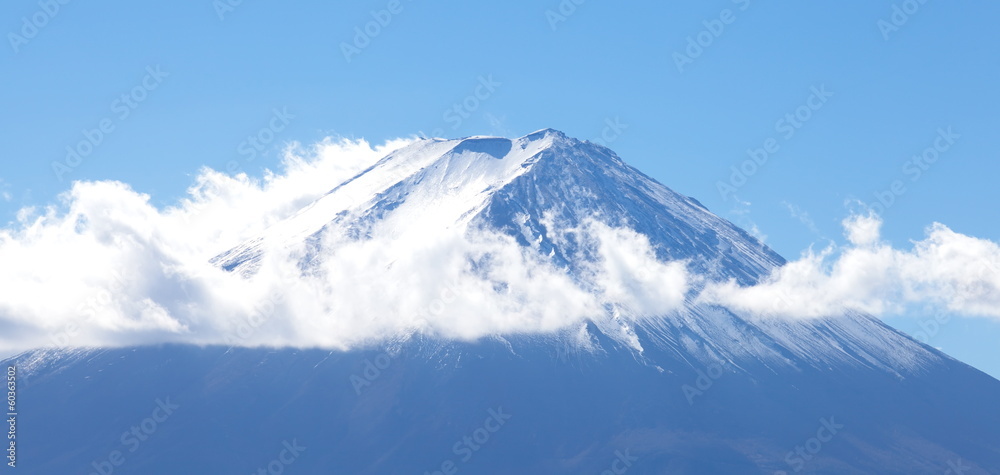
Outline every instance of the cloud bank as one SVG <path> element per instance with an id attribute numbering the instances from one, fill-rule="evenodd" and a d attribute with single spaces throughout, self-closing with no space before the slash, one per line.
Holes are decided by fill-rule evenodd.
<path id="1" fill-rule="evenodd" d="M 163 210 L 150 204 L 149 197 L 119 182 L 75 182 L 57 204 L 43 209 L 24 209 L 0 235 L 0 353 L 46 346 L 112 346 L 166 342 L 347 348 L 414 333 L 465 340 L 496 334 L 556 332 L 590 320 L 608 329 L 610 322 L 632 322 L 646 318 L 669 318 L 691 301 L 729 307 L 762 317 L 811 318 L 836 315 L 850 308 L 880 315 L 903 312 L 910 305 L 935 305 L 959 314 L 1000 317 L 1000 247 L 992 242 L 959 234 L 937 223 L 908 250 L 894 249 L 880 239 L 878 217 L 853 216 L 845 221 L 847 245 L 804 254 L 755 287 L 740 287 L 732 283 L 708 283 L 700 276 L 690 274 L 684 262 L 659 262 L 645 236 L 594 221 L 577 230 L 598 257 L 581 276 L 569 276 L 542 256 L 502 235 L 457 229 L 352 241 L 334 230 L 323 236 L 327 251 L 305 272 L 299 265 L 309 248 L 268 249 L 256 275 L 245 277 L 216 268 L 209 260 L 292 214 L 410 140 L 397 140 L 378 146 L 359 141 L 329 139 L 310 147 L 292 146 L 286 151 L 281 172 L 269 172 L 259 179 L 202 168 L 184 200 Z"/>
<path id="2" fill-rule="evenodd" d="M 698 297 L 699 302 L 722 305 L 754 314 L 796 318 L 812 318 L 836 315 L 846 310 L 858 310 L 879 316 L 904 313 L 913 306 L 932 307 L 959 315 L 1000 317 L 1000 246 L 993 242 L 956 233 L 943 224 L 935 223 L 928 228 L 924 239 L 912 242 L 912 249 L 896 249 L 880 238 L 880 217 L 870 214 L 849 216 L 843 223 L 847 244 L 840 248 L 832 245 L 819 252 L 807 251 L 800 259 L 790 262 L 754 287 L 740 287 L 732 283 L 708 285 Z"/>
<path id="3" fill-rule="evenodd" d="M 591 245 L 602 258 L 587 270 L 585 282 L 575 280 L 508 236 L 457 229 L 424 230 L 400 236 L 390 233 L 361 241 L 347 238 L 334 228 L 324 236 L 326 250 L 306 272 L 298 265 L 309 250 L 302 247 L 268 249 L 258 271 L 251 278 L 224 271 L 209 263 L 214 256 L 260 234 L 269 225 L 286 218 L 410 140 L 396 140 L 375 148 L 363 141 L 327 140 L 311 148 L 293 147 L 286 151 L 282 173 L 267 172 L 262 179 L 228 175 L 206 168 L 199 173 L 184 200 L 163 210 L 151 205 L 149 197 L 120 182 L 75 182 L 55 206 L 20 211 L 17 222 L 0 232 L 0 339 L 0 351 L 10 352 L 42 346 L 109 346 L 167 342 L 203 344 L 316 346 L 343 349 L 385 338 L 418 332 L 444 338 L 473 339 L 492 334 L 552 332 L 583 321 L 607 318 L 609 308 L 631 315 L 649 315 L 683 306 L 687 285 L 683 263 L 658 263 L 646 238 L 628 230 L 617 230 L 592 222 L 586 232 L 595 238 Z M 647 270 L 640 275 L 629 273 L 637 265 Z"/>

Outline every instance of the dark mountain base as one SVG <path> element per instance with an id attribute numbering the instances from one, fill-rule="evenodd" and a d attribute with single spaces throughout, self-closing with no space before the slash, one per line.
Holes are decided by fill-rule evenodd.
<path id="1" fill-rule="evenodd" d="M 385 474 L 420 473 L 533 474 L 626 473 L 632 474 L 875 473 L 1000 473 L 1000 382 L 953 361 L 922 374 L 896 378 L 874 370 L 793 371 L 741 366 L 739 362 L 703 367 L 658 355 L 637 356 L 624 348 L 592 354 L 561 350 L 554 342 L 484 342 L 473 344 L 407 346 L 394 356 L 376 351 L 344 352 L 168 346 L 53 354 L 30 352 L 6 363 L 19 365 L 18 473 L 69 473 L 216 474 L 281 473 Z"/>

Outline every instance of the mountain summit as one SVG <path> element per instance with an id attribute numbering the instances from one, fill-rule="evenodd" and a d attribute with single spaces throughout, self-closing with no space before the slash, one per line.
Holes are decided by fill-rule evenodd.
<path id="1" fill-rule="evenodd" d="M 288 245 L 307 239 L 317 240 L 322 232 L 337 226 L 357 238 L 379 232 L 406 233 L 457 227 L 487 227 L 514 236 L 524 245 L 536 245 L 541 253 L 555 252 L 561 263 L 570 264 L 572 249 L 559 249 L 546 233 L 545 214 L 556 220 L 552 225 L 565 229 L 578 226 L 587 218 L 596 217 L 610 224 L 628 227 L 643 234 L 656 244 L 657 257 L 667 260 L 692 259 L 698 268 L 719 278 L 734 278 L 742 284 L 752 284 L 785 260 L 741 229 L 709 212 L 696 200 L 676 193 L 626 164 L 611 149 L 570 138 L 554 129 L 544 129 L 517 139 L 477 137 L 454 140 L 423 140 L 389 154 L 373 166 L 340 185 L 290 219 L 272 227 L 266 234 L 215 258 L 225 268 L 243 272 L 252 271 L 267 243 Z"/>
<path id="2" fill-rule="evenodd" d="M 504 296 L 518 298 L 506 271 L 492 256 L 502 253 L 491 247 L 478 255 L 464 247 L 444 248 L 411 245 L 415 242 L 437 242 L 452 234 L 509 237 L 533 260 L 554 268 L 553 276 L 572 279 L 583 292 L 600 295 L 587 316 L 608 336 L 640 350 L 644 345 L 635 335 L 636 327 L 673 341 L 671 348 L 708 364 L 716 359 L 734 360 L 749 357 L 773 366 L 824 366 L 833 361 L 880 367 L 893 373 L 895 366 L 913 366 L 942 357 L 868 316 L 854 313 L 835 318 L 796 322 L 755 318 L 716 306 L 695 304 L 697 293 L 706 281 L 733 281 L 740 285 L 754 285 L 786 261 L 750 234 L 712 213 L 694 199 L 675 192 L 632 167 L 606 147 L 568 137 L 550 128 L 518 138 L 476 137 L 453 140 L 421 140 L 392 153 L 338 186 L 291 218 L 273 225 L 263 234 L 214 258 L 214 262 L 225 269 L 252 277 L 267 253 L 300 248 L 299 266 L 309 272 L 324 272 L 320 265 L 347 248 L 356 253 L 358 243 L 368 243 L 394 257 L 371 261 L 379 265 L 402 267 L 403 254 L 421 252 L 442 254 L 435 266 L 473 264 L 475 271 L 452 273 L 464 280 L 481 280 Z M 635 234 L 648 245 L 652 260 L 612 262 L 611 249 L 633 243 L 608 239 L 615 229 Z M 676 281 L 660 278 L 655 267 L 668 262 L 683 263 L 687 272 L 696 277 L 682 290 Z M 400 275 L 368 273 L 367 278 L 380 281 L 406 279 Z M 673 292 L 678 292 L 679 305 L 654 305 Z M 432 275 L 425 265 L 406 268 L 409 273 Z M 504 327 L 490 327 L 474 337 L 506 332 Z M 476 295 L 475 300 L 489 306 L 492 295 Z M 395 287 L 394 293 L 407 294 L 411 289 Z M 531 328 L 553 330 L 552 325 Z M 342 266 L 324 271 L 337 273 Z M 634 254 L 645 249 L 626 249 Z"/>
<path id="3" fill-rule="evenodd" d="M 324 315 L 299 328 L 289 323 L 307 307 L 302 302 L 259 326 L 264 336 L 308 333 L 332 337 L 364 328 L 376 331 L 327 348 L 219 347 L 170 346 L 28 352 L 5 363 L 18 366 L 27 386 L 21 398 L 22 458 L 27 473 L 105 472 L 113 450 L 130 449 L 129 428 L 169 401 L 178 407 L 125 456 L 128 469 L 137 473 L 251 473 L 294 447 L 297 455 L 277 467 L 302 473 L 548 474 L 565 473 L 708 474 L 763 473 L 1000 473 L 1000 382 L 859 312 L 805 319 L 750 315 L 696 298 L 707 282 L 759 283 L 786 261 L 746 232 L 631 167 L 609 149 L 546 129 L 515 139 L 483 137 L 420 140 L 391 153 L 292 216 L 212 260 L 219 267 L 250 280 L 270 272 L 274 261 L 291 255 L 295 271 L 324 292 L 315 298 Z M 425 293 L 445 288 L 428 300 Z"/>

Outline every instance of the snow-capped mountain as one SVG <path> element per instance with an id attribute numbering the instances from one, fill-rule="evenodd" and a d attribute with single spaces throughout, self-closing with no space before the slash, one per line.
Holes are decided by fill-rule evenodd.
<path id="1" fill-rule="evenodd" d="M 388 237 L 385 247 L 404 247 L 398 243 L 431 239 L 455 229 L 462 233 L 482 231 L 510 236 L 524 248 L 579 282 L 585 290 L 600 286 L 590 276 L 594 262 L 601 259 L 594 230 L 585 223 L 595 221 L 608 226 L 629 229 L 646 237 L 658 261 L 683 261 L 692 273 L 708 281 L 733 280 L 742 285 L 753 285 L 785 262 L 783 258 L 741 229 L 708 211 L 697 201 L 673 191 L 631 167 L 608 148 L 571 138 L 548 128 L 517 139 L 476 137 L 454 140 L 424 140 L 398 150 L 334 189 L 289 219 L 269 228 L 265 234 L 218 256 L 214 262 L 227 269 L 252 276 L 266 250 L 297 246 L 308 248 L 302 257 L 304 269 L 346 242 Z M 854 313 L 837 318 L 790 324 L 786 321 L 748 318 L 717 306 L 690 304 L 668 315 L 634 321 L 670 342 L 669 346 L 706 363 L 752 358 L 776 365 L 825 365 L 836 361 L 891 370 L 897 367 L 916 367 L 940 357 L 870 317 Z M 608 320 L 596 319 L 603 332 L 642 351 L 642 343 L 634 337 L 633 320 L 612 318 L 629 310 L 603 301 L 613 308 Z M 703 283 L 696 282 L 686 295 L 692 301 Z M 653 288 L 654 293 L 664 293 L 670 289 Z"/>
<path id="2" fill-rule="evenodd" d="M 474 137 L 457 140 L 423 140 L 388 155 L 373 166 L 340 185 L 290 219 L 270 228 L 264 235 L 219 256 L 216 261 L 229 270 L 251 271 L 259 258 L 265 242 L 290 244 L 310 239 L 318 240 L 322 232 L 334 227 L 358 239 L 375 234 L 401 235 L 435 232 L 445 229 L 487 226 L 517 238 L 522 245 L 531 246 L 545 254 L 553 253 L 559 262 L 572 267 L 576 246 L 554 246 L 544 218 L 550 213 L 551 226 L 567 229 L 579 227 L 587 218 L 595 217 L 612 224 L 628 227 L 649 237 L 656 246 L 658 258 L 672 260 L 693 259 L 699 269 L 718 278 L 734 278 L 743 283 L 753 283 L 785 260 L 741 229 L 709 212 L 696 200 L 676 193 L 634 169 L 605 147 L 572 139 L 555 130 L 545 129 L 514 140 L 496 137 Z"/>
<path id="3" fill-rule="evenodd" d="M 22 371 L 22 460 L 27 473 L 256 473 L 445 473 L 1000 473 L 1000 383 L 858 312 L 807 319 L 766 318 L 699 301 L 698 293 L 708 282 L 758 283 L 786 261 L 749 234 L 634 169 L 607 148 L 546 129 L 520 138 L 474 137 L 457 140 L 421 140 L 392 153 L 289 218 L 212 260 L 219 266 L 252 280 L 271 254 L 293 249 L 301 272 L 319 276 L 338 270 L 323 260 L 357 243 L 379 239 L 389 269 L 421 246 L 403 246 L 453 235 L 515 243 L 519 251 L 593 297 L 600 313 L 520 332 L 490 331 L 476 339 L 454 339 L 435 329 L 433 319 L 346 351 L 174 346 L 95 350 L 38 350 L 10 360 Z M 491 292 L 516 301 L 522 290 L 512 277 L 495 271 L 504 255 L 465 254 L 461 250 L 436 256 L 442 266 L 453 263 Z M 621 269 L 610 265 L 604 236 L 619 232 L 650 253 L 645 264 Z M 655 286 L 667 263 L 681 263 L 694 280 L 681 290 Z M 146 431 L 141 424 L 169 402 L 178 407 Z M 126 461 L 116 465 L 108 455 L 118 449 Z M 655 297 L 677 291 L 677 303 Z M 460 319 L 485 318 L 472 311 Z M 127 435 L 137 422 L 140 434 Z"/>

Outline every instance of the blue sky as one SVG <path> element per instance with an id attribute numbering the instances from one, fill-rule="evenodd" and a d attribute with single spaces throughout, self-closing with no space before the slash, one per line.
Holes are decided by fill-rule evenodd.
<path id="1" fill-rule="evenodd" d="M 313 143 L 327 136 L 363 137 L 375 143 L 420 132 L 451 137 L 484 134 L 518 136 L 548 126 L 585 140 L 603 138 L 630 164 L 742 226 L 755 229 L 780 253 L 792 259 L 809 247 L 843 241 L 840 222 L 852 209 L 851 201 L 885 202 L 883 238 L 904 249 L 935 221 L 968 235 L 1000 242 L 1000 222 L 996 218 L 1000 107 L 997 3 L 856 1 L 778 3 L 755 0 L 696 2 L 467 2 L 375 1 L 343 2 L 203 1 L 174 4 L 16 1 L 0 5 L 8 45 L 2 53 L 6 86 L 0 90 L 4 144 L 0 166 L 0 216 L 10 222 L 21 207 L 51 203 L 76 180 L 121 180 L 166 206 L 177 201 L 202 165 L 224 170 L 230 162 L 254 176 L 277 165 L 281 149 L 290 141 Z M 955 318 L 936 331 L 929 343 L 999 377 L 1000 322 L 984 318 Z M 768 146 L 775 151 L 742 182 L 731 170 L 748 160 L 747 150 Z M 888 316 L 888 323 L 915 333 L 927 315 Z M 53 162 L 67 162 L 67 146 L 85 152 L 96 142 L 74 167 L 53 171 Z M 251 162 L 246 139 L 263 131 L 264 141 Z M 934 163 L 912 160 L 937 144 Z M 720 193 L 719 183 L 739 184 L 735 193 Z"/>

